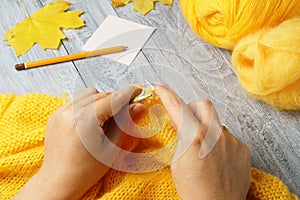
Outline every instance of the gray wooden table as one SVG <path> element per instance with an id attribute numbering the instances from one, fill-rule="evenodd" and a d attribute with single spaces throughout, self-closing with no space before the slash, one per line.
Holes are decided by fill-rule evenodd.
<path id="1" fill-rule="evenodd" d="M 211 99 L 217 108 L 222 122 L 228 125 L 231 132 L 248 145 L 251 151 L 252 166 L 256 167 L 279 177 L 288 185 L 292 192 L 300 195 L 300 112 L 281 112 L 274 110 L 265 104 L 252 98 L 243 90 L 238 81 L 230 61 L 230 52 L 212 46 L 204 42 L 195 35 L 185 21 L 180 12 L 177 0 L 172 7 L 156 4 L 156 10 L 150 12 L 147 16 L 143 16 L 133 11 L 132 4 L 115 9 L 111 5 L 110 0 L 73 0 L 72 10 L 81 10 L 85 12 L 82 16 L 87 26 L 80 29 L 64 31 L 69 39 L 63 41 L 63 43 L 58 50 L 48 50 L 44 51 L 37 45 L 18 59 L 12 48 L 7 46 L 4 42 L 0 42 L 0 93 L 15 93 L 19 94 L 34 93 L 45 93 L 60 96 L 66 92 L 73 94 L 79 90 L 88 86 L 94 86 L 102 90 L 114 90 L 132 83 L 141 83 L 145 80 L 152 82 L 160 81 L 165 82 L 175 89 L 187 102 L 193 100 L 206 98 Z M 117 16 L 143 24 L 158 28 L 130 67 L 99 57 L 76 61 L 23 71 L 14 70 L 14 64 L 78 52 L 87 40 L 91 36 L 107 15 Z M 16 0 L 3 0 L 0 5 L 0 39 L 16 23 L 24 19 L 26 15 Z M 52 0 L 33 0 L 23 2 L 31 14 Z"/>

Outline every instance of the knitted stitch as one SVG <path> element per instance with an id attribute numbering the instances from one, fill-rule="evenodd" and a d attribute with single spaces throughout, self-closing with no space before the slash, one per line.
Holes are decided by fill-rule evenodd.
<path id="1" fill-rule="evenodd" d="M 22 187 L 38 170 L 42 163 L 44 153 L 43 143 L 47 119 L 55 110 L 66 102 L 66 98 L 59 98 L 48 95 L 36 94 L 32 94 L 21 96 L 10 94 L 0 95 L 0 199 L 5 200 L 9 199 L 17 193 Z M 110 199 L 126 200 L 151 199 L 179 199 L 172 178 L 170 169 L 168 166 L 153 172 L 137 174 L 123 172 L 112 169 L 110 169 L 104 177 L 86 193 L 82 199 L 99 199 L 103 200 Z M 276 177 L 254 168 L 251 169 L 252 179 L 251 185 L 247 199 L 273 199 L 298 200 L 297 196 L 291 193 L 281 180 Z M 144 139 L 127 136 L 124 141 L 122 149 L 143 153 L 153 151 L 169 144 L 173 144 L 176 133 L 167 122 L 161 132 L 150 138 Z M 136 123 L 144 126 L 149 125 L 150 119 L 147 111 L 139 116 Z M 149 108 L 159 101 L 155 97 L 144 101 L 145 105 Z M 171 145 L 172 150 L 175 145 Z"/>

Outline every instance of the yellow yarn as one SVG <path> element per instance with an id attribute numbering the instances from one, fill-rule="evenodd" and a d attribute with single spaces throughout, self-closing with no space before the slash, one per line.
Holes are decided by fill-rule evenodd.
<path id="1" fill-rule="evenodd" d="M 280 110 L 300 110 L 300 50 L 300 24 L 298 16 L 300 16 L 300 5 L 299 0 L 225 0 L 180 0 L 180 4 L 182 12 L 187 21 L 198 36 L 204 40 L 216 46 L 227 49 L 233 50 L 233 54 L 232 63 L 237 73 L 239 79 L 244 88 L 255 97 Z"/>
<path id="2" fill-rule="evenodd" d="M 263 29 L 253 35 L 246 37 L 239 42 L 235 48 L 232 55 L 232 63 L 240 81 L 247 91 L 257 98 L 279 109 L 300 110 L 300 17 L 296 17 L 282 23 L 278 26 L 272 29 Z"/>
<path id="3" fill-rule="evenodd" d="M 277 25 L 286 20 L 294 16 L 300 15 L 300 7 L 299 0 L 262 0 L 225 0 L 180 0 L 180 6 L 183 14 L 193 30 L 204 40 L 216 46 L 223 48 L 232 50 L 238 41 L 247 35 L 256 32 L 264 27 L 271 27 Z"/>
<path id="4" fill-rule="evenodd" d="M 10 199 L 38 170 L 41 165 L 43 157 L 43 138 L 48 117 L 59 107 L 65 103 L 66 99 L 54 97 L 49 95 L 33 94 L 18 96 L 11 94 L 0 95 L 0 182 L 0 199 L 5 200 Z M 99 199 L 103 200 L 108 199 L 130 199 L 134 200 L 141 199 L 179 199 L 172 178 L 169 166 L 156 171 L 142 174 L 135 174 L 122 172 L 112 169 L 94 186 L 88 191 L 82 199 Z M 297 196 L 289 192 L 288 188 L 278 178 L 254 168 L 252 168 L 252 182 L 247 199 L 271 199 L 298 200 Z M 158 135 L 146 139 L 136 138 L 129 136 L 125 139 L 123 146 L 124 149 L 136 152 L 147 152 L 152 151 L 170 143 L 174 138 L 177 135 L 168 122 Z M 145 125 L 149 124 L 148 111 L 140 115 L 136 123 L 141 125 Z M 144 101 L 145 105 L 149 108 L 154 104 L 160 101 L 154 97 Z"/>

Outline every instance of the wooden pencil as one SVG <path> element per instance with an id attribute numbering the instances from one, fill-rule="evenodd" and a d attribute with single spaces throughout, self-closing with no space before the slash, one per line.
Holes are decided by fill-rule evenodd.
<path id="1" fill-rule="evenodd" d="M 31 68 L 39 67 L 48 65 L 53 64 L 69 61 L 85 58 L 91 57 L 108 54 L 120 52 L 124 51 L 128 47 L 124 46 L 116 46 L 112 47 L 90 51 L 82 52 L 74 54 L 52 58 L 46 59 L 30 62 L 23 63 L 17 64 L 15 65 L 15 69 L 18 70 L 23 70 Z"/>

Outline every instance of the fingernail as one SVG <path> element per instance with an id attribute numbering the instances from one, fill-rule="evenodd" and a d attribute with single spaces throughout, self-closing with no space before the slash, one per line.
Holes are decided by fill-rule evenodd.
<path id="1" fill-rule="evenodd" d="M 140 113 L 145 110 L 146 110 L 146 106 L 144 104 L 138 103 L 134 103 L 136 104 L 133 104 L 130 106 L 130 110 L 134 113 L 136 114 Z"/>
<path id="2" fill-rule="evenodd" d="M 103 93 L 105 91 L 100 88 L 97 88 L 96 86 L 96 90 L 100 93 Z"/>
<path id="3" fill-rule="evenodd" d="M 177 130 L 177 128 L 175 124 L 176 123 L 172 123 L 174 122 L 170 119 L 169 118 L 169 122 L 174 129 Z"/>
<path id="4" fill-rule="evenodd" d="M 167 85 L 161 82 L 157 82 L 156 85 L 157 86 L 163 87 L 167 87 Z"/>
<path id="5" fill-rule="evenodd" d="M 95 85 L 96 90 L 100 93 L 109 92 L 111 93 L 116 91 L 112 88 L 107 87 L 103 87 L 103 88 L 97 85 L 96 87 Z"/>

